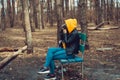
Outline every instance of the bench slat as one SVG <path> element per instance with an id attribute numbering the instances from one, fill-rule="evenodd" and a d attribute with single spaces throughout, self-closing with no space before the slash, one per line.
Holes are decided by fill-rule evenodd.
<path id="1" fill-rule="evenodd" d="M 60 62 L 63 63 L 70 63 L 79 62 L 83 62 L 83 58 L 79 57 L 80 56 L 75 56 L 75 58 L 69 59 L 61 59 Z"/>

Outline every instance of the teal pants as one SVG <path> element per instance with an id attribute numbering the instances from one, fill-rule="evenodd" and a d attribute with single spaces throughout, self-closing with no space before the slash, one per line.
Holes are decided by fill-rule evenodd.
<path id="1" fill-rule="evenodd" d="M 66 51 L 64 48 L 56 47 L 50 47 L 52 48 L 48 48 L 48 51 L 46 57 L 46 61 L 44 65 L 44 67 L 49 67 L 50 69 L 50 73 L 54 74 L 55 65 L 54 60 L 57 60 L 69 58 L 73 58 L 75 56 L 71 55 L 67 56 Z"/>

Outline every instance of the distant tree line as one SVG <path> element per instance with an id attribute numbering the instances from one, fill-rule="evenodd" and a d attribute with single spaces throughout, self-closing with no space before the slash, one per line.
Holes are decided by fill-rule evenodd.
<path id="1" fill-rule="evenodd" d="M 60 15 L 62 20 L 69 17 L 76 18 L 80 21 L 82 19 L 78 16 L 80 16 L 80 12 L 82 12 L 83 11 L 79 9 L 83 6 L 78 4 L 83 1 L 79 0 L 45 0 L 27 0 L 28 7 L 30 20 L 30 24 L 32 31 L 35 31 L 36 28 L 40 29 L 44 29 L 45 25 L 45 23 L 49 23 L 51 27 L 57 22 L 57 15 L 56 8 L 57 2 L 60 3 L 59 7 L 61 7 Z M 104 21 L 111 21 L 115 23 L 115 24 L 119 24 L 118 23 L 120 19 L 120 4 L 119 0 L 85 0 L 86 10 L 87 15 L 86 16 L 88 24 L 90 22 L 96 23 L 95 24 L 97 25 Z M 0 21 L 1 25 L 0 26 L 0 30 L 5 30 L 6 27 L 13 27 L 18 24 L 22 24 L 20 25 L 24 26 L 23 23 L 23 4 L 24 0 L 0 0 L 1 4 L 0 15 Z M 7 7 L 6 5 L 7 3 Z"/>

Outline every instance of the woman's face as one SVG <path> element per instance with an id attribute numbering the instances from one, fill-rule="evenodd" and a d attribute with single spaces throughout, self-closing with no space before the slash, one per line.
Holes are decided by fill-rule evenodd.
<path id="1" fill-rule="evenodd" d="M 65 24 L 64 23 L 61 27 L 61 32 L 64 33 L 68 33 L 68 32 L 67 28 Z"/>

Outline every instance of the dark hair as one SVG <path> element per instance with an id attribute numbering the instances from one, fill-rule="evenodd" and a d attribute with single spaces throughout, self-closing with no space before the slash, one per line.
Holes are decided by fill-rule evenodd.
<path id="1" fill-rule="evenodd" d="M 64 23 L 61 27 L 61 29 L 66 29 L 66 25 Z"/>
<path id="2" fill-rule="evenodd" d="M 68 34 L 68 30 L 66 24 L 63 24 L 61 27 L 60 32 L 63 33 L 63 29 L 67 29 L 66 30 Z"/>
<path id="3" fill-rule="evenodd" d="M 66 25 L 64 24 L 62 24 L 60 28 L 60 33 L 63 33 L 63 29 L 66 29 Z"/>

